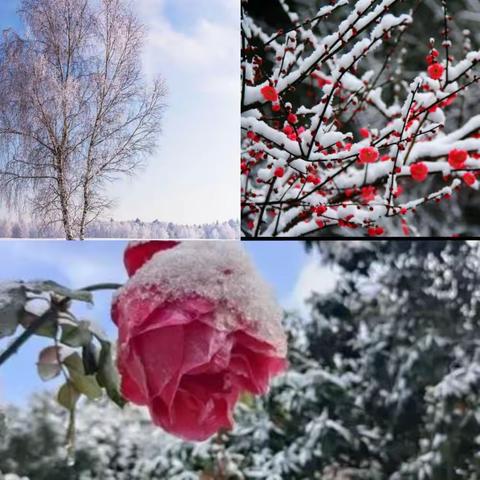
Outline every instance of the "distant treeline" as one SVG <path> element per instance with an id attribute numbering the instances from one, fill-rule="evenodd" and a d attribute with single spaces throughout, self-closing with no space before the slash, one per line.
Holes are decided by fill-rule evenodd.
<path id="1" fill-rule="evenodd" d="M 90 224 L 87 229 L 87 238 L 118 238 L 141 239 L 145 238 L 156 239 L 192 238 L 217 239 L 234 239 L 239 238 L 239 222 L 234 220 L 197 225 L 183 225 L 160 221 L 144 222 L 138 219 L 130 221 L 97 221 Z M 0 222 L 0 238 L 63 238 L 64 234 L 61 225 L 55 226 L 42 227 L 31 220 L 17 219 L 13 220 L 2 218 Z"/>

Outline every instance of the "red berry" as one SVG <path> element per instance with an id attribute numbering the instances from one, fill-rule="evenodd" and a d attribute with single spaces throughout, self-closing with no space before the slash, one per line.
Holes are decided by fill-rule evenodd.
<path id="1" fill-rule="evenodd" d="M 359 152 L 359 162 L 362 163 L 373 163 L 377 161 L 379 157 L 379 153 L 377 149 L 373 147 L 369 146 L 371 147 L 365 147 L 360 149 Z"/>
<path id="2" fill-rule="evenodd" d="M 287 118 L 288 122 L 292 124 L 294 124 L 298 123 L 298 119 L 296 115 L 292 113 L 290 113 Z"/>
<path id="3" fill-rule="evenodd" d="M 376 188 L 373 186 L 366 186 L 361 188 L 361 195 L 364 202 L 368 203 L 374 200 L 376 195 Z"/>
<path id="4" fill-rule="evenodd" d="M 284 175 L 285 171 L 283 167 L 277 167 L 274 172 L 274 176 L 278 178 L 282 178 Z"/>
<path id="5" fill-rule="evenodd" d="M 276 102 L 278 99 L 278 94 L 276 90 L 273 86 L 267 85 L 260 90 L 260 92 L 266 100 L 272 102 Z"/>
<path id="6" fill-rule="evenodd" d="M 364 128 L 360 128 L 359 131 L 360 136 L 364 138 L 368 138 L 370 137 L 370 133 L 368 129 Z"/>
<path id="7" fill-rule="evenodd" d="M 423 182 L 427 178 L 429 170 L 427 165 L 423 162 L 419 162 L 414 164 L 410 166 L 410 172 L 413 179 L 418 182 Z"/>
<path id="8" fill-rule="evenodd" d="M 435 80 L 439 80 L 442 76 L 444 72 L 444 68 L 441 64 L 437 63 L 434 63 L 428 67 L 428 74 L 431 78 Z"/>
<path id="9" fill-rule="evenodd" d="M 456 169 L 460 169 L 463 168 L 468 157 L 468 152 L 464 150 L 456 149 L 449 151 L 448 161 L 451 167 Z"/>
<path id="10" fill-rule="evenodd" d="M 327 210 L 327 207 L 323 205 L 322 205 L 315 207 L 315 213 L 319 216 L 323 215 Z"/>
<path id="11" fill-rule="evenodd" d="M 463 179 L 465 183 L 469 186 L 473 186 L 475 184 L 476 180 L 476 178 L 474 174 L 470 172 L 466 172 L 463 176 Z"/>

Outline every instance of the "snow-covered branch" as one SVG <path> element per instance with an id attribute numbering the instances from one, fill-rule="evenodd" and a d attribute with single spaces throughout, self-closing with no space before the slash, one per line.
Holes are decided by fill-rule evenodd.
<path id="1" fill-rule="evenodd" d="M 404 216 L 422 204 L 447 198 L 461 187 L 478 189 L 477 174 L 480 170 L 480 115 L 475 116 L 453 129 L 446 116 L 479 80 L 480 51 L 467 51 L 462 59 L 455 59 L 448 48 L 441 54 L 435 47 L 435 39 L 425 39 L 426 68 L 413 79 L 402 78 L 394 84 L 395 96 L 390 95 L 393 81 L 392 75 L 381 74 L 395 62 L 387 51 L 384 64 L 378 72 L 364 69 L 368 57 L 388 43 L 396 43 L 414 20 L 410 12 L 398 15 L 391 13 L 396 0 L 360 0 L 349 6 L 343 0 L 322 8 L 309 22 L 282 2 L 282 7 L 292 23 L 292 28 L 268 36 L 244 7 L 242 26 L 242 129 L 243 135 L 242 168 L 242 230 L 245 237 L 320 235 L 334 228 L 337 233 L 349 234 L 346 229 L 375 236 L 388 234 L 393 217 Z M 347 17 L 338 23 L 335 32 L 325 36 L 318 31 L 320 23 L 342 9 Z M 375 125 L 364 123 L 368 110 L 376 117 Z M 448 185 L 444 188 L 432 179 L 441 176 Z M 405 75 L 398 63 L 397 73 Z M 443 34 L 448 40 L 448 26 Z"/>

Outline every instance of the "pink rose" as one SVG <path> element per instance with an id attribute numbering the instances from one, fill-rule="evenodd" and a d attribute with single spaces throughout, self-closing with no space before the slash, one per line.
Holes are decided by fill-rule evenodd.
<path id="1" fill-rule="evenodd" d="M 125 254 L 125 263 L 132 276 L 115 298 L 112 309 L 112 317 L 119 328 L 118 365 L 122 380 L 122 392 L 125 398 L 137 404 L 148 406 L 153 421 L 167 431 L 188 440 L 204 440 L 223 428 L 231 428 L 233 424 L 232 413 L 241 393 L 262 394 L 266 392 L 271 378 L 286 369 L 286 340 L 281 324 L 281 311 L 274 300 L 269 288 L 258 275 L 245 252 L 237 242 L 190 242 L 181 243 L 171 242 L 146 242 L 129 246 Z"/>

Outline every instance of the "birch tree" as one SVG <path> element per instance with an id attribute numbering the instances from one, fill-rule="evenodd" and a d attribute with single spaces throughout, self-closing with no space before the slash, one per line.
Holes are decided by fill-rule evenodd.
<path id="1" fill-rule="evenodd" d="M 47 226 L 61 223 L 67 239 L 84 238 L 87 226 L 111 206 L 111 200 L 106 193 L 107 184 L 123 175 L 133 174 L 155 147 L 159 134 L 166 93 L 164 82 L 158 78 L 148 85 L 142 73 L 141 56 L 146 30 L 123 0 L 22 0 L 20 12 L 26 31 L 24 37 L 11 30 L 4 32 L 0 47 L 0 192 L 11 206 L 18 209 L 26 207 Z"/>

